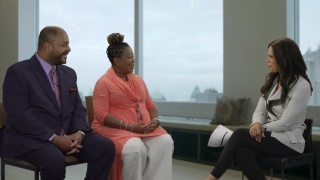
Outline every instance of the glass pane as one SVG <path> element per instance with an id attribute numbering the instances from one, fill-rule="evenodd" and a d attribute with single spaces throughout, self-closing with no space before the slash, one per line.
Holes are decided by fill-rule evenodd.
<path id="1" fill-rule="evenodd" d="M 125 35 L 124 41 L 128 43 L 133 49 L 134 35 L 134 1 L 130 0 L 108 0 L 104 1 L 98 0 L 49 0 L 41 1 L 39 3 L 39 29 L 49 25 L 55 25 L 64 28 L 68 34 L 70 42 L 71 51 L 68 56 L 68 60 L 66 65 L 72 67 L 77 72 L 78 78 L 78 87 L 82 97 L 92 94 L 93 89 L 96 82 L 107 70 L 111 65 L 106 54 L 106 48 L 108 47 L 107 36 L 112 33 L 117 32 Z"/>
<path id="2" fill-rule="evenodd" d="M 151 95 L 155 101 L 181 101 L 188 102 L 192 101 L 203 102 L 215 102 L 217 96 L 220 96 L 223 90 L 223 15 L 222 11 L 223 7 L 223 0 L 193 0 L 189 1 L 181 0 L 153 0 L 151 1 L 143 1 L 143 68 L 144 80 L 145 80 Z"/>
<path id="3" fill-rule="evenodd" d="M 320 24 L 318 23 L 320 18 L 320 13 L 319 9 L 320 5 L 320 1 L 314 1 L 316 0 L 308 1 L 304 1 L 300 0 L 300 26 L 299 30 L 300 34 L 300 45 L 301 51 L 303 55 L 308 68 L 308 74 L 313 86 L 313 93 L 309 103 L 311 105 L 315 105 L 320 106 L 320 32 Z"/>

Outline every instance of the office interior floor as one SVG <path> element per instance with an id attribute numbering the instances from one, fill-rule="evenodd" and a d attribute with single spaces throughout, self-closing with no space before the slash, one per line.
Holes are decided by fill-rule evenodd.
<path id="1" fill-rule="evenodd" d="M 208 165 L 199 164 L 180 160 L 173 159 L 173 180 L 204 180 L 213 167 Z M 6 174 L 6 180 L 33 180 L 34 176 L 33 172 L 19 168 L 13 167 L 7 165 L 5 170 Z M 84 179 L 85 174 L 86 170 L 86 165 L 84 164 L 82 165 L 78 165 L 67 167 L 66 180 L 77 180 Z M 227 172 L 222 176 L 221 180 L 241 180 L 242 173 L 239 171 L 231 170 L 227 170 Z M 272 179 L 277 180 L 277 177 Z"/>

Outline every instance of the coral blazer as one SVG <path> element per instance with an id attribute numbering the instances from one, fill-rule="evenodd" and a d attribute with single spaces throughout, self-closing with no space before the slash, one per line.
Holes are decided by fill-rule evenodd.
<path id="1" fill-rule="evenodd" d="M 148 123 L 151 121 L 148 109 L 156 106 L 152 100 L 145 83 L 141 77 L 132 73 L 127 75 L 129 83 L 124 81 L 116 75 L 112 67 L 96 82 L 93 95 L 94 119 L 92 123 L 92 126 L 95 131 L 113 140 L 116 146 L 116 155 L 112 170 L 112 179 L 122 180 L 122 165 L 121 154 L 124 144 L 132 137 L 148 137 L 161 135 L 168 133 L 160 126 L 150 133 L 146 134 L 140 134 L 116 128 L 111 128 L 103 125 L 105 117 L 110 113 L 125 122 L 132 124 L 138 122 L 136 109 L 138 104 L 144 119 L 143 122 Z M 136 97 L 127 91 L 135 91 Z M 127 127 L 128 130 L 131 127 Z"/>

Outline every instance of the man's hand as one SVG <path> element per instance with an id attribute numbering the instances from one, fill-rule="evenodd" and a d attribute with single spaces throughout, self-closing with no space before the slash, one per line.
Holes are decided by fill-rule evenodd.
<path id="1" fill-rule="evenodd" d="M 82 144 L 83 136 L 80 132 L 77 132 L 71 135 L 65 136 L 60 136 L 56 135 L 53 139 L 52 142 L 60 149 L 65 152 L 67 152 L 68 155 L 79 152 L 82 147 L 81 142 Z"/>
<path id="2" fill-rule="evenodd" d="M 77 132 L 71 135 L 68 136 L 71 138 L 71 139 L 73 143 L 72 143 L 70 147 L 72 148 L 72 151 L 71 151 L 66 154 L 69 154 L 67 155 L 72 154 L 76 152 L 79 152 L 80 150 L 83 146 L 81 145 L 82 143 L 82 141 L 84 137 L 82 134 L 83 133 Z"/>

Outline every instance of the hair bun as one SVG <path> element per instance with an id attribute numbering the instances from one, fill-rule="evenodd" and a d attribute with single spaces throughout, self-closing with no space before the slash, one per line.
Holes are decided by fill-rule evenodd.
<path id="1" fill-rule="evenodd" d="M 124 35 L 123 35 L 119 33 L 113 33 L 109 35 L 108 34 L 107 40 L 110 45 L 115 44 L 122 43 L 124 39 Z"/>

